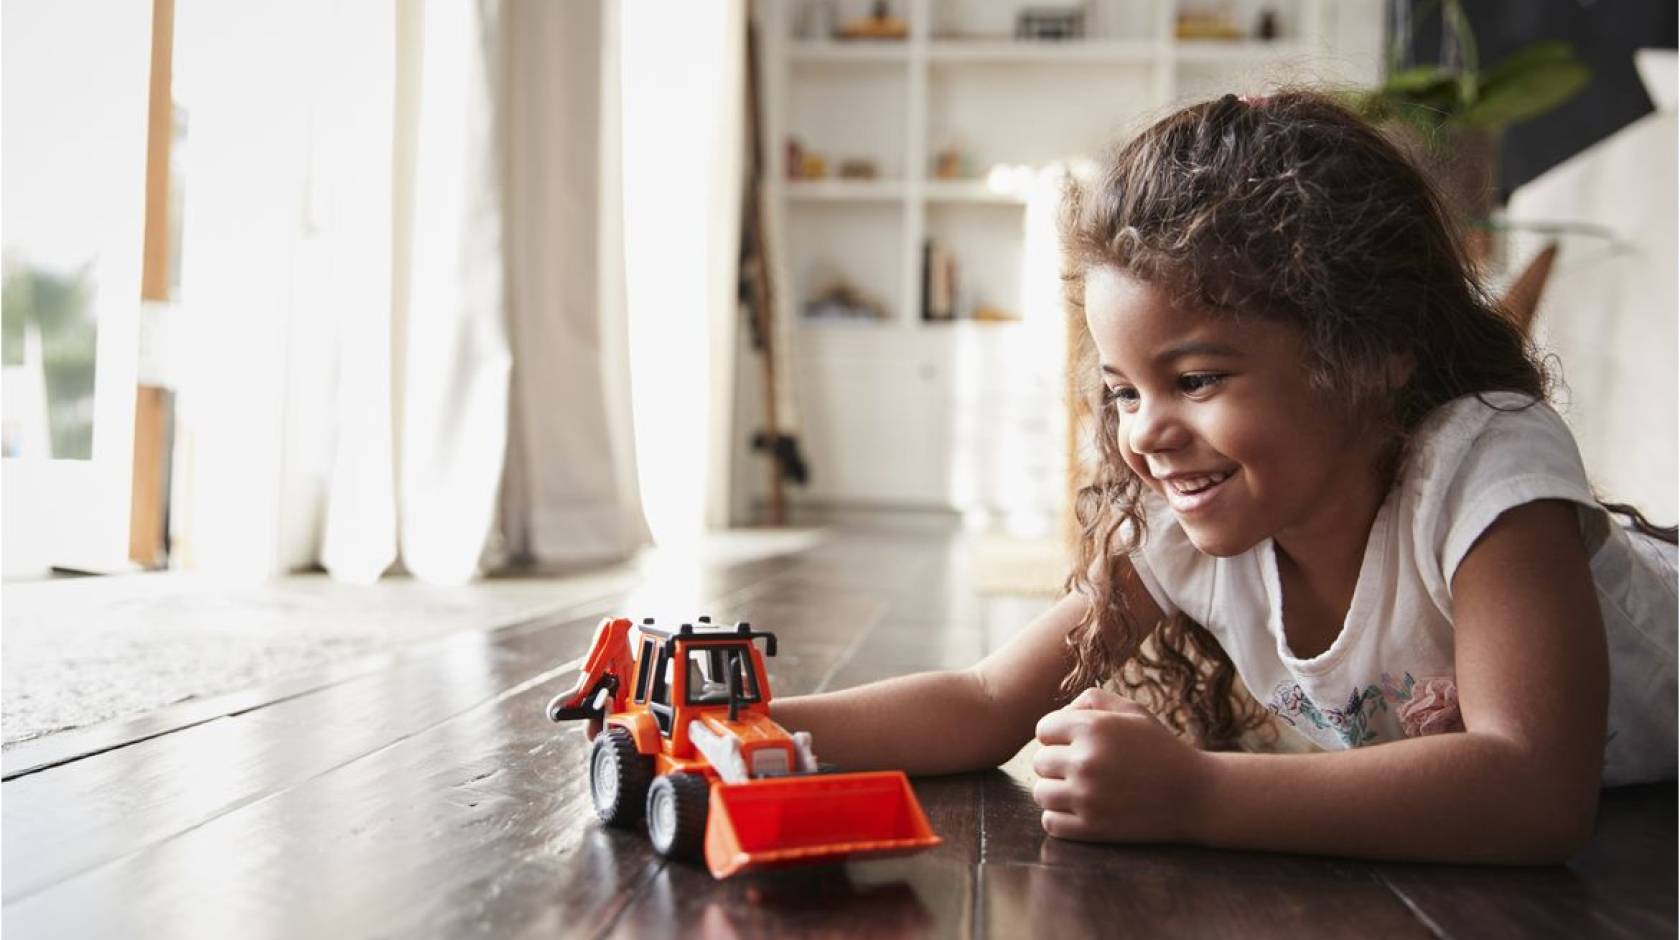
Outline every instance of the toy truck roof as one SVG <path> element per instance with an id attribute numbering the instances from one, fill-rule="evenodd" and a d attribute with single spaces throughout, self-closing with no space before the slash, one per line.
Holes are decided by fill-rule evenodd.
<path id="1" fill-rule="evenodd" d="M 656 625 L 652 618 L 645 618 L 637 629 L 644 635 L 667 640 L 676 639 L 685 640 L 714 640 L 750 642 L 761 637 L 766 641 L 765 654 L 774 657 L 777 651 L 776 637 L 773 633 L 753 630 L 748 622 L 739 622 L 732 628 L 711 626 L 709 617 L 702 617 L 698 628 L 693 623 L 684 623 L 675 629 Z"/>

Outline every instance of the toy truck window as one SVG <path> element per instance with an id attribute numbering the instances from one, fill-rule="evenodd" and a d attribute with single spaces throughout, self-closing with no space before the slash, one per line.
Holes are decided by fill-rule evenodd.
<path id="1" fill-rule="evenodd" d="M 642 641 L 642 649 L 638 659 L 637 676 L 634 688 L 634 702 L 639 703 L 645 703 L 648 697 L 649 691 L 648 684 L 654 657 L 654 643 L 650 638 Z"/>
<path id="2" fill-rule="evenodd" d="M 753 669 L 745 651 L 739 647 L 693 646 L 687 650 L 688 681 L 686 691 L 687 705 L 727 705 L 729 701 L 729 671 L 735 670 L 739 680 L 740 702 L 751 703 L 760 701 Z"/>
<path id="3" fill-rule="evenodd" d="M 651 701 L 656 704 L 669 706 L 670 700 L 670 689 L 672 673 L 672 661 L 670 655 L 670 650 L 668 646 L 660 650 L 658 658 L 659 662 L 654 668 L 653 683 L 651 694 Z"/>

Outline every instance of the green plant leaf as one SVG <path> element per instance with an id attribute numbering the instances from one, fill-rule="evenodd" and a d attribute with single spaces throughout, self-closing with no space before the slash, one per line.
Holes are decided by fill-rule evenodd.
<path id="1" fill-rule="evenodd" d="M 1393 75 L 1380 88 L 1363 93 L 1357 100 L 1356 109 L 1368 119 L 1377 122 L 1390 119 L 1398 119 L 1421 128 L 1437 127 L 1459 111 L 1457 76 L 1436 66 L 1423 66 L 1404 70 Z"/>
<path id="2" fill-rule="evenodd" d="M 1576 94 L 1591 80 L 1591 70 L 1575 61 L 1551 61 L 1533 63 L 1510 73 L 1497 82 L 1489 81 L 1481 89 L 1478 101 L 1458 119 L 1466 125 L 1488 128 L 1502 128 L 1543 114 Z"/>
<path id="3" fill-rule="evenodd" d="M 1391 95 L 1407 95 L 1429 91 L 1454 80 L 1452 73 L 1435 65 L 1427 65 L 1408 68 L 1390 75 L 1381 87 L 1382 92 Z"/>
<path id="4" fill-rule="evenodd" d="M 1481 85 L 1483 89 L 1497 85 L 1531 69 L 1554 63 L 1579 63 L 1571 44 L 1564 41 L 1540 41 L 1529 45 L 1513 53 L 1487 72 L 1482 78 Z"/>

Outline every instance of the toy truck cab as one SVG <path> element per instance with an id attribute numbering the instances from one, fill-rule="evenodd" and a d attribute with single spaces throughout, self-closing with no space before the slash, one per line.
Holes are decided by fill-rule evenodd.
<path id="1" fill-rule="evenodd" d="M 745 622 L 727 630 L 697 630 L 687 623 L 673 631 L 645 623 L 640 629 L 637 669 L 627 714 L 607 718 L 607 724 L 625 727 L 635 736 L 639 752 L 655 755 L 655 774 L 692 773 L 734 781 L 817 770 L 807 735 L 788 735 L 769 718 L 770 686 L 764 660 L 755 641 L 764 640 L 767 655 L 776 655 L 775 635 L 754 630 Z"/>

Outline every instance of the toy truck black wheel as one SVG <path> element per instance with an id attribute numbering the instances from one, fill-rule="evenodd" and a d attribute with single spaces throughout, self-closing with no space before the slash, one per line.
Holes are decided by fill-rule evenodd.
<path id="1" fill-rule="evenodd" d="M 590 760 L 590 788 L 595 810 L 605 824 L 630 828 L 641 816 L 653 769 L 653 759 L 638 752 L 632 734 L 622 727 L 607 727 L 595 737 Z"/>
<path id="2" fill-rule="evenodd" d="M 705 778 L 697 774 L 676 773 L 657 778 L 648 789 L 646 814 L 649 837 L 656 851 L 669 858 L 692 861 L 700 858 L 709 807 L 709 785 Z"/>

